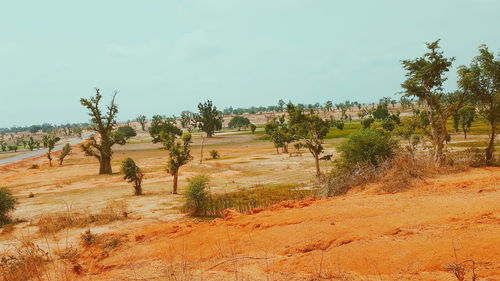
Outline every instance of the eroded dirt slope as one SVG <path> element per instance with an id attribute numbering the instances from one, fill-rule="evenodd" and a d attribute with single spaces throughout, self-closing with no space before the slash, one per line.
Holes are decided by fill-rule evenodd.
<path id="1" fill-rule="evenodd" d="M 454 261 L 474 260 L 479 280 L 500 280 L 500 168 L 479 168 L 456 174 L 438 176 L 409 191 L 396 194 L 374 194 L 372 190 L 330 199 L 310 200 L 298 202 L 285 202 L 265 210 L 257 210 L 255 214 L 249 215 L 228 212 L 226 218 L 207 222 L 190 222 L 147 224 L 140 231 L 136 228 L 126 233 L 128 242 L 108 252 L 96 247 L 86 248 L 78 262 L 83 269 L 82 280 L 90 275 L 95 280 L 328 280 L 457 280 L 443 268 Z"/>

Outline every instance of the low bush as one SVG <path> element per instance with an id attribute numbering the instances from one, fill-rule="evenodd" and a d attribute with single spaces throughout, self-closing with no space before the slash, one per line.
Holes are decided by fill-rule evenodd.
<path id="1" fill-rule="evenodd" d="M 10 219 L 9 213 L 13 211 L 14 210 L 17 203 L 16 199 L 12 196 L 11 192 L 6 188 L 0 188 L 0 226 L 1 226 L 10 222 L 11 222 L 11 217 Z"/>
<path id="2" fill-rule="evenodd" d="M 0 254 L 0 280 L 5 281 L 35 280 L 45 280 L 44 266 L 49 260 L 49 254 L 32 242 L 25 242 L 23 241 L 20 247 L 16 247 L 15 252 Z"/>
<path id="3" fill-rule="evenodd" d="M 405 190 L 412 186 L 413 181 L 427 175 L 437 172 L 434 167 L 432 159 L 429 157 L 423 156 L 415 158 L 409 153 L 399 153 L 391 157 L 384 160 L 375 165 L 369 161 L 362 162 L 355 165 L 345 165 L 341 162 L 337 162 L 331 172 L 323 177 L 323 182 L 322 196 L 336 196 L 344 194 L 352 188 L 370 183 L 378 183 L 380 190 L 392 193 Z"/>
<path id="4" fill-rule="evenodd" d="M 211 150 L 210 153 L 211 159 L 216 159 L 220 158 L 220 155 L 218 151 L 216 150 Z"/>
<path id="5" fill-rule="evenodd" d="M 207 189 L 208 189 L 209 177 L 202 175 L 198 175 L 188 180 L 189 182 L 188 186 L 184 194 L 186 201 L 184 209 L 193 215 L 197 216 L 202 214 L 206 212 L 206 208 L 207 200 L 209 196 Z"/>
<path id="6" fill-rule="evenodd" d="M 398 148 L 398 142 L 395 140 L 388 134 L 382 131 L 374 129 L 363 129 L 358 132 L 351 135 L 344 142 L 339 145 L 337 149 L 340 153 L 342 165 L 355 168 L 358 165 L 366 165 L 363 163 L 368 163 L 376 167 L 380 162 L 393 156 Z"/>
<path id="7" fill-rule="evenodd" d="M 133 159 L 129 158 L 127 158 L 122 162 L 121 171 L 124 175 L 124 179 L 128 182 L 133 184 L 134 190 L 134 194 L 137 195 L 142 195 L 142 181 L 144 176 L 140 169 L 136 164 Z"/>

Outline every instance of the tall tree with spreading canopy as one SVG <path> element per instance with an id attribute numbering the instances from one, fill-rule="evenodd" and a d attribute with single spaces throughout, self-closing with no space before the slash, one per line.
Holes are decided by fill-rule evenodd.
<path id="1" fill-rule="evenodd" d="M 446 125 L 448 118 L 454 114 L 461 106 L 466 95 L 465 91 L 459 91 L 452 93 L 444 93 L 443 84 L 447 79 L 445 76 L 452 64 L 455 58 L 446 58 L 440 50 L 439 44 L 439 40 L 426 44 L 428 51 L 421 57 L 416 58 L 412 60 L 402 60 L 403 68 L 407 71 L 406 75 L 406 79 L 401 85 L 405 92 L 404 94 L 409 97 L 417 97 L 421 103 L 429 118 L 431 134 L 429 135 L 432 142 L 434 150 L 434 161 L 437 166 L 441 166 L 445 164 L 446 158 L 444 151 L 445 141 L 449 137 Z"/>
<path id="2" fill-rule="evenodd" d="M 147 122 L 147 117 L 144 115 L 139 115 L 136 117 L 136 121 L 140 124 L 142 131 L 145 131 L 145 127 Z"/>
<path id="3" fill-rule="evenodd" d="M 116 90 L 111 101 L 104 112 L 100 107 L 100 103 L 102 98 L 99 88 L 95 88 L 96 95 L 87 99 L 83 98 L 80 99 L 80 103 L 89 110 L 89 114 L 91 123 L 89 129 L 95 132 L 81 147 L 86 156 L 93 156 L 97 158 L 100 164 L 99 174 L 111 174 L 112 172 L 111 161 L 113 152 L 111 147 L 115 144 L 125 145 L 125 139 L 122 135 L 117 133 L 113 130 L 116 123 L 116 118 L 118 111 L 118 106 L 115 104 Z"/>
<path id="4" fill-rule="evenodd" d="M 239 132 L 243 126 L 245 128 L 250 125 L 250 121 L 248 118 L 241 116 L 235 116 L 229 121 L 228 126 L 230 128 L 237 128 Z"/>
<path id="5" fill-rule="evenodd" d="M 157 143 L 162 142 L 161 134 L 162 132 L 170 135 L 174 137 L 182 135 L 182 130 L 176 127 L 175 122 L 175 118 L 158 115 L 154 115 L 152 118 L 150 127 L 149 128 L 149 132 L 152 138 L 152 143 Z"/>
<path id="6" fill-rule="evenodd" d="M 488 145 L 485 151 L 486 161 L 489 165 L 493 163 L 494 144 L 498 126 L 500 122 L 500 60 L 493 55 L 484 44 L 479 47 L 479 55 L 473 59 L 469 67 L 465 66 L 461 66 L 458 71 L 459 77 L 459 86 L 465 91 L 469 92 L 472 96 L 472 100 L 475 101 L 479 114 L 490 124 L 490 137 Z"/>
<path id="7" fill-rule="evenodd" d="M 196 124 L 197 124 L 198 128 L 207 134 L 207 137 L 211 138 L 215 131 L 222 129 L 222 116 L 217 109 L 213 104 L 211 100 L 207 100 L 207 102 L 198 104 L 198 108 L 199 112 L 193 116 Z"/>
<path id="8" fill-rule="evenodd" d="M 331 125 L 331 122 L 322 119 L 311 111 L 308 115 L 304 114 L 300 109 L 289 103 L 287 111 L 288 111 L 290 128 L 293 133 L 310 152 L 313 156 L 315 160 L 316 174 L 319 178 L 321 174 L 319 162 L 320 155 L 324 150 L 323 143 L 324 139 L 328 133 Z"/>

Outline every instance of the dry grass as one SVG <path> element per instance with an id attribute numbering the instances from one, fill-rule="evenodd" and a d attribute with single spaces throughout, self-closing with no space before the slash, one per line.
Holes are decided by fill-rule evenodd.
<path id="1" fill-rule="evenodd" d="M 0 276 L 2 281 L 6 281 L 37 280 L 44 280 L 44 267 L 49 261 L 49 255 L 34 243 L 30 242 L 22 242 L 21 246 L 15 249 L 14 253 L 7 253 L 0 255 Z"/>
<path id="2" fill-rule="evenodd" d="M 76 211 L 68 206 L 65 212 L 54 213 L 40 216 L 38 220 L 34 225 L 39 226 L 39 232 L 43 234 L 54 233 L 67 228 L 76 227 L 83 227 L 93 223 L 100 224 L 106 224 L 117 220 L 121 220 L 127 218 L 128 213 L 126 204 L 122 201 L 116 201 L 110 203 L 105 207 L 97 211 Z"/>

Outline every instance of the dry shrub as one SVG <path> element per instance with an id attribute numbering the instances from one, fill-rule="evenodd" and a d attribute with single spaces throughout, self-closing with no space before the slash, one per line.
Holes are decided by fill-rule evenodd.
<path id="1" fill-rule="evenodd" d="M 44 268 L 49 259 L 48 253 L 39 248 L 37 245 L 31 242 L 23 242 L 21 246 L 16 249 L 14 253 L 5 253 L 0 256 L 0 276 L 2 281 L 39 280 L 43 280 Z"/>
<path id="2" fill-rule="evenodd" d="M 377 166 L 369 162 L 359 163 L 354 166 L 349 165 L 345 165 L 341 162 L 337 162 L 333 170 L 323 178 L 323 196 L 336 196 L 344 194 L 353 187 L 364 185 L 370 183 L 380 183 L 380 187 L 383 191 L 390 192 L 396 192 L 404 190 L 410 187 L 413 180 L 432 174 L 436 172 L 432 159 L 423 155 L 416 158 L 407 153 L 398 153 L 393 157 L 380 161 Z"/>
<path id="3" fill-rule="evenodd" d="M 448 166 L 453 170 L 462 171 L 467 169 L 470 167 L 478 167 L 486 165 L 486 160 L 484 151 L 476 147 L 472 147 L 464 150 L 453 152 L 448 154 L 447 161 Z"/>
<path id="4" fill-rule="evenodd" d="M 100 224 L 104 224 L 119 220 L 125 219 L 128 215 L 126 203 L 122 202 L 113 202 L 96 212 L 88 211 L 75 211 L 69 206 L 65 212 L 54 213 L 40 216 L 39 220 L 35 223 L 39 228 L 39 232 L 44 233 L 54 233 L 67 228 L 74 227 L 83 227 L 93 223 Z"/>
<path id="5" fill-rule="evenodd" d="M 90 229 L 81 234 L 80 239 L 80 244 L 84 247 L 96 246 L 106 250 L 112 249 L 117 247 L 124 242 L 126 238 L 125 235 L 106 233 L 108 234 L 99 234 L 91 233 Z"/>
<path id="6" fill-rule="evenodd" d="M 431 158 L 423 156 L 417 158 L 413 158 L 408 154 L 400 154 L 395 157 L 384 162 L 379 169 L 378 169 L 381 177 L 379 181 L 380 183 L 380 189 L 386 192 L 394 193 L 406 190 L 412 186 L 414 180 L 433 174 L 438 170 L 434 168 L 434 164 Z"/>

